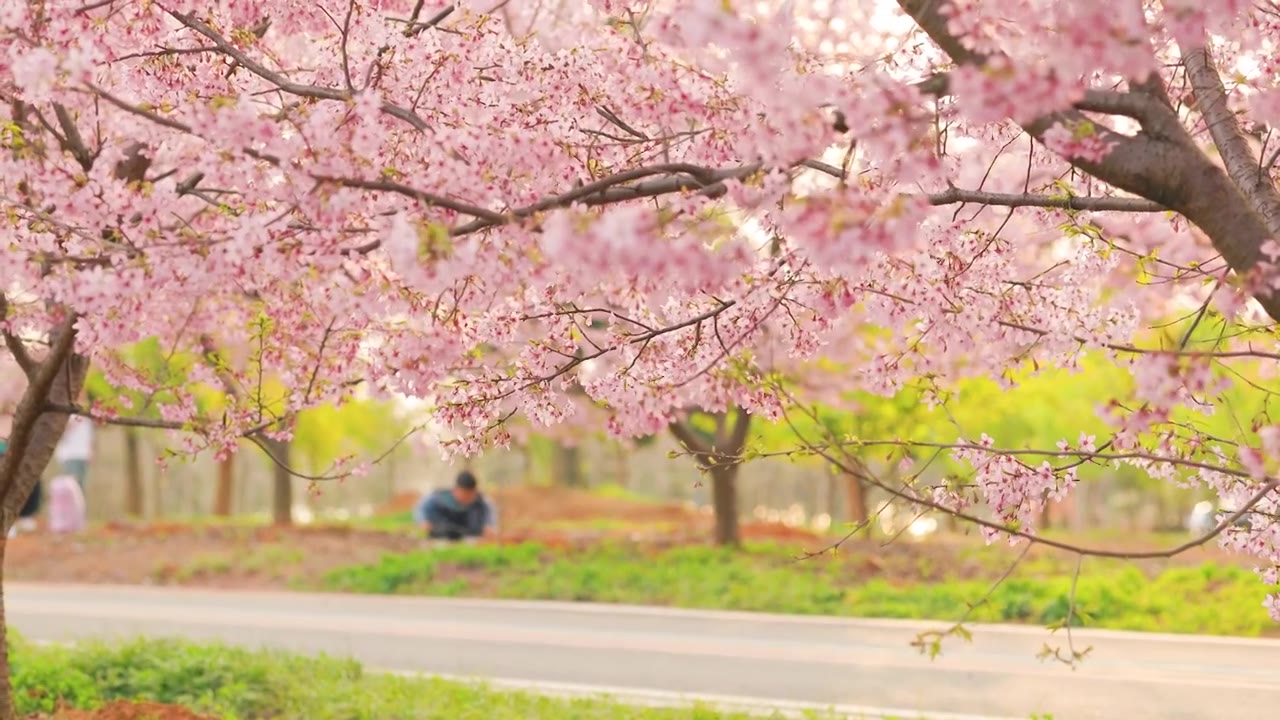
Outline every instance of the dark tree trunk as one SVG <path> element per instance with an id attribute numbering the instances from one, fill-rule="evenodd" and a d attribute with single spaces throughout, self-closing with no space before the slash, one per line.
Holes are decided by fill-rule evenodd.
<path id="1" fill-rule="evenodd" d="M 870 529 L 869 521 L 870 517 L 866 488 L 862 480 L 852 473 L 843 473 L 845 487 L 846 509 L 851 522 L 858 524 L 867 523 L 868 533 Z"/>
<path id="2" fill-rule="evenodd" d="M 293 477 L 290 471 L 290 462 L 291 442 L 275 440 L 264 438 L 264 445 L 272 457 L 273 475 L 272 514 L 274 525 L 288 526 L 293 524 L 292 510 L 293 506 Z"/>
<path id="3" fill-rule="evenodd" d="M 718 545 L 723 546 L 736 547 L 741 545 L 736 479 L 739 466 L 735 464 L 724 468 L 711 470 L 713 504 L 715 523 L 714 541 Z"/>
<path id="4" fill-rule="evenodd" d="M 614 446 L 614 461 L 615 469 L 613 481 L 619 486 L 623 488 L 630 488 L 630 471 L 629 456 L 622 444 L 619 443 Z"/>
<path id="5" fill-rule="evenodd" d="M 125 511 L 128 516 L 139 519 L 144 513 L 144 484 L 139 437 L 139 431 L 132 427 L 124 427 L 126 487 Z"/>
<path id="6" fill-rule="evenodd" d="M 553 471 L 555 475 L 553 484 L 562 485 L 566 487 L 577 488 L 584 487 L 583 476 L 581 469 L 581 454 L 578 446 L 557 445 L 554 452 L 553 461 Z"/>
<path id="7" fill-rule="evenodd" d="M 715 541 L 717 545 L 737 547 L 741 545 L 738 511 L 736 480 L 749 429 L 750 415 L 741 408 L 735 408 L 731 415 L 722 413 L 716 417 L 716 432 L 710 436 L 698 430 L 687 420 L 677 420 L 669 425 L 670 431 L 687 450 L 702 469 L 711 476 L 713 508 L 715 519 Z"/>
<path id="8" fill-rule="evenodd" d="M 8 534 L 53 456 L 55 448 L 65 429 L 69 416 L 63 412 L 48 412 L 49 407 L 72 407 L 83 387 L 88 368 L 87 359 L 74 353 L 74 331 L 69 320 L 50 334 L 50 349 L 44 360 L 36 364 L 20 347 L 15 356 L 27 377 L 27 384 L 13 416 L 8 445 L 0 460 L 0 720 L 16 720 L 8 655 L 7 628 L 3 611 L 3 556 Z"/>
<path id="9" fill-rule="evenodd" d="M 234 478 L 234 469 L 235 455 L 230 455 L 218 461 L 213 512 L 217 517 L 229 517 L 232 513 Z"/>

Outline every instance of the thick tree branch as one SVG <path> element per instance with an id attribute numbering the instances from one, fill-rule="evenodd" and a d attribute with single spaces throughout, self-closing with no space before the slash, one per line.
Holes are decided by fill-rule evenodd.
<path id="1" fill-rule="evenodd" d="M 54 109 L 55 115 L 63 132 L 63 140 L 66 150 L 70 152 L 84 170 L 87 171 L 93 166 L 94 156 L 85 143 L 74 121 L 66 107 L 59 103 L 54 103 Z"/>
<path id="2" fill-rule="evenodd" d="M 3 334 L 5 344 L 17 364 L 29 380 L 33 378 L 37 368 L 37 364 L 30 356 L 23 341 L 15 335 L 6 327 L 0 334 Z M 9 305 L 7 297 L 0 293 L 0 322 L 7 322 Z"/>
<path id="3" fill-rule="evenodd" d="M 686 418 L 673 421 L 668 426 L 670 431 L 680 444 L 694 457 L 695 461 L 704 466 L 712 459 L 713 450 L 708 443 L 703 440 L 691 425 L 691 420 Z"/>
<path id="4" fill-rule="evenodd" d="M 1168 140 L 1149 135 L 1126 136 L 1093 122 L 1079 110 L 1072 109 L 1050 114 L 1021 124 L 1025 130 L 1039 140 L 1048 129 L 1059 123 L 1069 127 L 1084 123 L 1092 124 L 1100 139 L 1112 146 L 1109 155 L 1099 163 L 1076 158 L 1068 160 L 1075 166 L 1115 187 L 1149 199 L 1164 206 L 1176 208 L 1186 202 L 1187 187 L 1180 180 L 1187 162 L 1188 151 L 1196 152 L 1188 137 L 1187 142 Z M 940 0 L 899 0 L 899 5 L 926 33 L 929 37 L 959 64 L 984 66 L 990 58 L 969 49 L 950 31 L 947 18 L 942 11 L 944 3 Z M 1118 105 L 1116 101 L 1110 99 L 1109 104 Z M 1095 96 L 1095 100 L 1102 101 L 1103 97 Z"/>
<path id="5" fill-rule="evenodd" d="M 1168 140 L 1181 140 L 1186 134 L 1175 112 L 1157 98 L 1146 93 L 1124 92 L 1109 90 L 1087 89 L 1083 99 L 1076 102 L 1074 106 L 1077 110 L 1127 117 L 1138 120 L 1145 132 L 1157 138 Z"/>
<path id="6" fill-rule="evenodd" d="M 1101 140 L 1111 145 L 1108 154 L 1099 162 L 1070 158 L 1070 164 L 1110 185 L 1183 214 L 1208 235 L 1221 255 L 1236 273 L 1248 273 L 1259 262 L 1261 244 L 1276 236 L 1280 223 L 1280 202 L 1274 198 L 1274 189 L 1259 188 L 1255 160 L 1248 162 L 1248 183 L 1240 187 L 1204 155 L 1180 123 L 1171 122 L 1161 101 L 1149 78 L 1137 84 L 1138 95 L 1150 99 L 1150 107 L 1095 94 L 1096 107 L 1116 109 L 1123 104 L 1130 111 L 1142 110 L 1145 131 L 1131 138 L 1091 122 Z M 949 29 L 943 0 L 899 0 L 899 5 L 956 63 L 982 66 L 990 58 L 969 49 Z M 1082 111 L 1072 108 L 1023 123 L 1024 130 L 1038 138 L 1059 122 L 1069 127 L 1089 120 Z M 1211 114 L 1219 96 L 1225 96 L 1215 72 L 1209 72 L 1208 56 L 1188 53 L 1188 73 L 1200 72 Z M 1255 297 L 1273 319 L 1280 319 L 1280 292 L 1267 292 Z M 1232 118 L 1231 124 L 1216 124 L 1219 133 L 1237 129 Z M 1244 194 L 1251 193 L 1263 210 L 1255 211 Z M 943 88 L 944 81 L 926 81 Z M 1235 146 L 1229 137 L 1225 139 L 1229 148 Z"/>
<path id="7" fill-rule="evenodd" d="M 739 406 L 734 408 L 732 412 L 733 418 L 727 434 L 718 439 L 718 445 L 717 450 L 721 453 L 726 453 L 734 455 L 740 455 L 745 445 L 750 423 L 750 414 L 743 408 Z"/>
<path id="8" fill-rule="evenodd" d="M 29 379 L 33 378 L 37 369 L 37 365 L 27 352 L 26 348 L 21 339 L 17 337 L 7 330 L 3 331 L 5 344 L 18 366 Z"/>
<path id="9" fill-rule="evenodd" d="M 1075 109 L 1109 115 L 1121 116 L 1139 120 L 1148 131 L 1161 136 L 1176 137 L 1181 131 L 1181 126 L 1175 113 L 1154 94 L 1154 90 L 1143 83 L 1134 83 L 1143 87 L 1144 92 L 1140 93 L 1100 89 L 1096 88 L 1086 89 L 1083 98 L 1074 104 Z M 951 94 L 951 80 L 949 72 L 939 72 L 913 85 L 923 95 L 942 97 Z M 975 54 L 969 64 L 979 64 L 987 60 Z"/>
<path id="10" fill-rule="evenodd" d="M 1259 160 L 1254 154 L 1238 124 L 1235 114 L 1228 108 L 1226 92 L 1207 47 L 1197 47 L 1184 52 L 1183 63 L 1195 93 L 1196 107 L 1202 116 L 1229 175 L 1253 210 L 1258 213 L 1274 237 L 1280 238 L 1280 193 L 1267 176 L 1258 172 Z"/>
<path id="11" fill-rule="evenodd" d="M 458 201 L 432 193 L 428 193 L 394 181 L 322 176 L 311 176 L 318 181 L 350 188 L 394 193 L 417 200 L 425 205 L 444 208 L 496 224 L 503 224 L 508 220 L 504 215 L 473 204 Z"/>
<path id="12" fill-rule="evenodd" d="M 76 314 L 69 313 L 52 335 L 49 352 L 30 380 L 13 416 L 9 445 L 0 462 L 0 532 L 7 532 L 44 469 L 65 426 L 66 418 L 45 416 L 45 406 L 50 398 L 73 396 L 79 392 L 88 363 L 74 354 Z"/>

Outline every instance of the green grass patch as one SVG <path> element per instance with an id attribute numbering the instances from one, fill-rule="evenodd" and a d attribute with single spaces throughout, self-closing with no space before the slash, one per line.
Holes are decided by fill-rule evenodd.
<path id="1" fill-rule="evenodd" d="M 740 713 L 723 713 L 704 706 L 666 709 L 630 706 L 604 699 L 555 699 L 526 693 L 498 691 L 480 685 L 366 673 L 357 661 L 244 649 L 220 645 L 148 640 L 116 645 L 81 645 L 73 647 L 39 647 L 27 644 L 11 632 L 13 678 L 18 714 L 48 713 L 60 704 L 89 711 L 113 700 L 148 701 L 179 705 L 227 720 L 747 720 L 751 716 Z"/>
<path id="2" fill-rule="evenodd" d="M 967 614 L 971 622 L 1008 622 L 1045 625 L 1065 622 L 1070 611 L 1073 626 L 1163 632 L 1255 636 L 1276 629 L 1260 606 L 1267 590 L 1253 573 L 1243 568 L 1207 564 L 1185 567 L 1172 566 L 1148 573 L 1127 562 L 1098 560 L 1086 562 L 1073 590 L 1074 565 L 1048 558 L 1028 561 L 992 591 L 992 585 L 1005 569 L 992 562 L 974 568 L 972 558 L 957 556 L 954 565 L 970 564 L 965 574 L 930 556 L 912 558 L 913 567 L 872 570 L 856 556 L 821 557 L 798 561 L 786 550 L 766 545 L 737 552 L 702 546 L 681 547 L 661 552 L 620 545 L 602 545 L 566 556 L 529 543 L 517 546 L 461 546 L 386 556 L 374 564 L 342 568 L 328 573 L 320 584 L 324 589 L 359 593 L 470 596 L 620 603 L 799 614 L 957 621 Z"/>

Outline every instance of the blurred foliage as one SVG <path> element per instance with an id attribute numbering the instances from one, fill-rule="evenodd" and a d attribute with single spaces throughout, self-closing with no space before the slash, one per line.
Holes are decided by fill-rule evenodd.
<path id="1" fill-rule="evenodd" d="M 603 545 L 571 554 L 559 554 L 534 544 L 511 546 L 460 546 L 383 557 L 378 563 L 336 569 L 324 578 L 322 589 L 364 593 L 472 596 L 657 605 L 696 608 L 865 617 L 958 620 L 976 603 L 968 621 L 1052 624 L 1065 620 L 1075 567 L 1070 560 L 1051 555 L 1026 562 L 992 592 L 991 586 L 1007 568 L 1008 555 L 974 549 L 973 557 L 934 557 L 928 554 L 871 559 L 854 551 L 796 562 L 794 552 L 771 546 L 753 546 L 745 554 L 698 545 L 658 552 L 625 545 Z M 1131 564 L 1098 559 L 1087 562 L 1077 584 L 1073 624 L 1101 628 L 1223 635 L 1257 636 L 1274 627 L 1260 607 L 1267 590 L 1250 570 L 1211 564 L 1167 567 L 1149 574 Z"/>
<path id="2" fill-rule="evenodd" d="M 320 405 L 297 413 L 292 452 L 301 466 L 313 472 L 322 471 L 344 456 L 354 454 L 377 457 L 387 451 L 410 430 L 409 422 L 392 401 L 356 400 L 340 406 Z M 158 406 L 179 400 L 172 388 L 179 388 L 193 397 L 200 414 L 215 419 L 228 403 L 224 388 L 187 381 L 191 368 L 202 360 L 191 354 L 170 352 L 152 338 L 121 349 L 120 356 L 124 362 L 160 387 L 160 391 L 144 393 L 111 385 L 100 368 L 92 367 L 85 384 L 89 397 L 127 416 L 159 418 Z M 282 413 L 288 388 L 268 375 L 262 379 L 261 397 L 267 418 Z"/>
<path id="3" fill-rule="evenodd" d="M 605 699 L 565 699 L 487 689 L 484 685 L 370 673 L 355 661 L 322 656 L 315 657 L 167 640 L 139 640 L 120 645 L 90 644 L 71 647 L 36 647 L 11 631 L 13 679 L 18 715 L 52 712 L 57 706 L 91 710 L 113 700 L 149 701 L 180 705 L 227 720 L 450 720 L 479 717 L 488 720 L 746 720 L 753 715 L 721 712 L 697 706 L 672 709 L 629 706 Z"/>

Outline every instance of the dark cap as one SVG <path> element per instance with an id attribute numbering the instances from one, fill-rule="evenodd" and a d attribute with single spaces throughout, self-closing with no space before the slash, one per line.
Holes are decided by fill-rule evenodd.
<path id="1" fill-rule="evenodd" d="M 457 475 L 455 482 L 455 486 L 461 489 L 468 490 L 475 490 L 477 487 L 477 481 L 474 475 L 469 471 L 464 470 Z"/>

